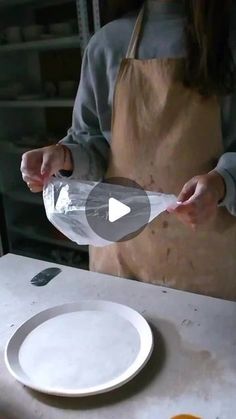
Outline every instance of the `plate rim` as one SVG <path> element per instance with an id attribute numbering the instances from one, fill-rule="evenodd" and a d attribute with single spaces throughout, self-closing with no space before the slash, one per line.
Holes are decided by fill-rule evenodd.
<path id="1" fill-rule="evenodd" d="M 122 386 L 133 379 L 145 366 L 149 360 L 152 354 L 154 345 L 153 332 L 148 322 L 144 316 L 130 306 L 109 300 L 87 299 L 83 299 L 73 302 L 65 303 L 50 307 L 40 311 L 22 323 L 9 338 L 5 347 L 4 356 L 5 363 L 10 374 L 20 383 L 31 389 L 45 394 L 64 397 L 86 397 L 109 392 Z M 140 354 L 140 351 L 130 366 L 121 374 L 105 383 L 89 387 L 83 391 L 78 389 L 67 389 L 58 387 L 58 388 L 43 387 L 32 382 L 30 378 L 26 379 L 24 377 L 24 372 L 22 369 L 22 375 L 17 373 L 11 363 L 9 353 L 14 340 L 18 334 L 34 321 L 39 320 L 42 316 L 50 315 L 30 329 L 32 331 L 42 324 L 46 321 L 58 316 L 66 312 L 80 311 L 79 308 L 82 305 L 88 305 L 101 306 L 100 310 L 104 307 L 108 308 L 111 307 L 127 311 L 134 315 L 138 319 L 142 321 L 149 339 L 148 346 L 145 357 L 138 365 L 131 374 L 127 376 L 118 382 L 116 382 L 119 378 L 126 374 L 127 372 L 135 363 Z M 117 314 L 129 321 L 136 328 L 141 340 L 141 336 L 140 332 L 129 319 L 120 313 Z M 23 333 L 23 342 L 28 334 Z M 22 343 L 21 342 L 16 350 L 17 354 Z M 57 312 L 51 317 L 50 312 Z M 114 381 L 115 383 L 108 385 Z M 18 365 L 20 367 L 19 362 Z"/>

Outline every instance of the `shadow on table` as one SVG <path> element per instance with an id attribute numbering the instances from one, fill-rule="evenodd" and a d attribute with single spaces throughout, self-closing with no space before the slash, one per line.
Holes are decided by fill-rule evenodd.
<path id="1" fill-rule="evenodd" d="M 130 398 L 147 388 L 161 371 L 165 363 L 166 355 L 166 350 L 164 340 L 160 332 L 156 330 L 154 326 L 149 322 L 152 329 L 154 340 L 154 347 L 153 352 L 149 361 L 142 371 L 134 378 L 131 381 L 120 388 L 106 393 L 94 396 L 74 398 L 51 396 L 46 395 L 27 389 L 30 394 L 39 401 L 50 406 L 62 409 L 79 410 L 87 410 L 115 404 Z"/>

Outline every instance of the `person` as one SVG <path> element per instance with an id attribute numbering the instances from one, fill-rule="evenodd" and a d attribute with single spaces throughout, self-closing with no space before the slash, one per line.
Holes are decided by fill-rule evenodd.
<path id="1" fill-rule="evenodd" d="M 106 177 L 124 177 L 134 180 L 145 189 L 178 195 L 178 205 L 156 219 L 141 233 L 133 239 L 101 248 L 90 247 L 90 269 L 96 271 L 236 301 L 236 104 L 234 56 L 236 47 L 236 8 L 232 0 L 163 0 L 129 1 L 125 2 L 127 13 L 106 25 L 92 37 L 84 54 L 81 80 L 74 106 L 72 127 L 65 138 L 58 144 L 30 151 L 23 155 L 21 167 L 23 178 L 33 192 L 41 191 L 45 180 L 52 175 L 66 176 L 70 179 L 100 180 Z"/>

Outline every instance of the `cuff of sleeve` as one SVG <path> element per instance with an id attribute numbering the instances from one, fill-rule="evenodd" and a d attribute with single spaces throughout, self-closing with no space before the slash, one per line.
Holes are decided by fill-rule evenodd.
<path id="1" fill-rule="evenodd" d="M 225 169 L 221 167 L 217 166 L 215 169 L 216 172 L 220 174 L 223 178 L 225 182 L 226 188 L 226 193 L 224 199 L 219 205 L 221 207 L 223 206 L 227 208 L 231 214 L 236 215 L 235 207 L 236 191 L 235 186 L 235 182 L 233 178 L 229 172 Z"/>
<path id="2" fill-rule="evenodd" d="M 59 177 L 65 177 L 69 179 L 85 179 L 88 173 L 89 169 L 89 158 L 88 154 L 84 148 L 79 144 L 69 144 L 63 141 L 59 142 L 63 144 L 70 150 L 73 162 L 73 166 L 74 168 L 73 172 L 60 171 L 58 174 Z"/>

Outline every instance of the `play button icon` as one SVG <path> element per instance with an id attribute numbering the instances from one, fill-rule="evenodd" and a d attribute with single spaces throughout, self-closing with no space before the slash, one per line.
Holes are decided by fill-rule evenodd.
<path id="1" fill-rule="evenodd" d="M 86 203 L 86 216 L 88 224 L 94 233 L 106 241 L 111 242 L 127 241 L 140 233 L 146 226 L 150 217 L 150 202 L 148 196 L 143 188 L 133 181 L 125 178 L 109 178 L 98 184 L 93 188 L 88 197 Z"/>
<path id="2" fill-rule="evenodd" d="M 108 216 L 109 222 L 113 223 L 114 222 L 120 219 L 131 212 L 131 208 L 114 198 L 110 198 L 109 201 L 109 205 Z"/>

